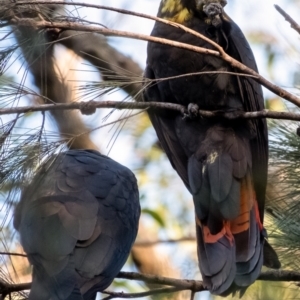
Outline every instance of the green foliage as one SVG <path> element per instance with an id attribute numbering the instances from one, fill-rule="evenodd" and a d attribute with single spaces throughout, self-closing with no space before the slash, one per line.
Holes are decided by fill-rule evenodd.
<path id="1" fill-rule="evenodd" d="M 279 248 L 279 252 L 283 267 L 288 267 L 295 270 L 299 270 L 300 266 L 299 252 L 300 244 L 299 236 L 300 234 L 300 169 L 300 138 L 297 134 L 297 124 L 289 122 L 277 122 L 271 133 L 270 144 L 270 187 L 268 195 L 267 210 L 271 216 L 272 230 L 269 230 L 269 234 Z"/>
<path id="2" fill-rule="evenodd" d="M 165 227 L 165 222 L 161 215 L 157 212 L 157 211 L 145 208 L 146 209 L 142 209 L 142 213 L 150 215 L 161 227 Z"/>

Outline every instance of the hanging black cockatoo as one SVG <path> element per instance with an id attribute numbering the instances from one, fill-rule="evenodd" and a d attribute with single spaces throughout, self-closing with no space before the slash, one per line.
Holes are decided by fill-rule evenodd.
<path id="1" fill-rule="evenodd" d="M 280 264 L 274 251 L 266 241 L 266 232 L 263 226 L 264 207 L 267 176 L 268 152 L 267 122 L 263 119 L 249 120 L 227 120 L 220 118 L 182 118 L 182 114 L 169 110 L 150 110 L 149 115 L 162 147 L 166 153 L 174 169 L 176 170 L 193 197 L 195 209 L 199 264 L 204 283 L 212 293 L 225 295 L 236 290 L 243 289 L 253 283 L 259 274 L 263 263 L 263 249 L 265 244 L 266 259 L 265 264 L 271 267 L 279 268 Z M 251 78 L 223 73 L 237 71 L 220 58 L 157 43 L 149 42 L 145 74 L 146 82 L 144 95 L 145 101 L 170 102 L 185 105 L 196 104 L 200 109 L 225 112 L 244 111 L 257 111 L 264 109 L 264 101 L 261 86 Z M 225 0 L 161 0 L 158 17 L 182 24 L 202 34 L 220 45 L 231 56 L 252 69 L 257 70 L 256 63 L 249 45 L 241 30 L 224 12 Z M 215 50 L 211 44 L 179 28 L 156 22 L 150 35 Z M 171 77 L 194 72 L 215 72 L 215 73 L 175 78 Z"/>
<path id="2" fill-rule="evenodd" d="M 29 300 L 95 300 L 97 291 L 101 291 L 109 286 L 126 261 L 137 234 L 140 211 L 139 196 L 137 184 L 134 174 L 127 168 L 96 151 L 90 150 L 71 150 L 52 157 L 43 165 L 29 186 L 23 192 L 19 203 L 16 208 L 14 219 L 14 226 L 19 231 L 22 245 L 28 256 L 29 261 L 33 266 L 33 280 Z"/>

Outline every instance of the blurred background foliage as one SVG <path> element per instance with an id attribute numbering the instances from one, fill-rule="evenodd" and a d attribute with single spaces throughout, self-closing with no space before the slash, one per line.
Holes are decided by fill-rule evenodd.
<path id="1" fill-rule="evenodd" d="M 36 168 L 49 155 L 69 148 L 95 148 L 132 169 L 138 178 L 142 211 L 139 235 L 131 257 L 124 269 L 180 278 L 201 279 L 197 264 L 194 225 L 194 217 L 192 199 L 161 149 L 146 113 L 134 111 L 122 111 L 103 109 L 86 117 L 77 112 L 49 113 L 31 113 L 15 115 L 4 115 L 0 117 L 0 219 L 1 225 L 0 252 L 22 252 L 11 223 L 14 204 L 19 200 L 20 190 L 30 179 Z M 63 33 L 61 38 L 55 45 L 56 36 L 52 33 L 11 27 L 2 8 L 0 12 L 1 25 L 0 56 L 0 108 L 47 103 L 61 103 L 75 101 L 104 100 L 139 101 L 143 68 L 146 58 L 146 43 L 129 39 L 107 38 L 68 31 Z M 286 121 L 275 122 L 269 121 L 270 135 L 270 172 L 265 222 L 271 243 L 280 255 L 283 269 L 300 270 L 299 250 L 300 246 L 299 170 L 300 138 L 296 133 L 298 124 Z M 257 1 L 228 0 L 227 12 L 240 26 L 246 35 L 254 51 L 261 74 L 275 83 L 297 94 L 300 83 L 300 48 L 299 37 L 275 10 L 273 4 L 278 4 L 296 20 L 300 10 L 300 0 Z M 43 5 L 29 15 L 27 10 L 19 12 L 23 16 L 58 20 L 66 16 L 86 22 L 98 22 L 110 28 L 150 34 L 152 22 L 110 12 L 69 6 L 64 7 Z M 297 299 L 299 291 L 295 283 L 257 282 L 248 289 L 243 299 Z M 10 282 L 21 282 L 30 281 L 30 268 L 25 258 L 0 254 L 0 279 Z M 113 0 L 100 3 L 155 15 L 159 5 L 159 0 Z M 299 111 L 294 107 L 265 89 L 266 107 L 272 110 Z M 109 290 L 135 292 L 145 289 L 143 284 L 117 279 Z M 173 295 L 156 296 L 155 299 L 190 299 L 189 293 L 178 293 Z M 196 294 L 195 299 L 212 299 L 208 292 Z M 13 295 L 15 299 L 23 299 L 26 292 Z M 159 242 L 176 239 L 180 242 Z M 157 242 L 148 245 L 144 242 Z M 99 4 L 96 0 L 88 2 Z"/>

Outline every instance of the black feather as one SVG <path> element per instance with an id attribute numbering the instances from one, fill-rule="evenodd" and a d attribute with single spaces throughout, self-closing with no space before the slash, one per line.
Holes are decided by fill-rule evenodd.
<path id="1" fill-rule="evenodd" d="M 95 300 L 97 291 L 101 291 L 109 285 L 125 263 L 137 233 L 140 210 L 137 185 L 135 177 L 130 170 L 96 151 L 71 150 L 53 157 L 46 162 L 28 187 L 23 191 L 21 199 L 16 208 L 14 222 L 16 229 L 20 232 L 21 242 L 33 266 L 34 274 L 32 288 L 29 299 L 34 300 Z"/>
<path id="2" fill-rule="evenodd" d="M 245 229 L 239 237 L 232 237 L 236 243 L 236 247 L 229 243 L 230 238 L 222 234 L 227 223 L 239 217 L 241 205 L 241 194 L 242 184 L 249 172 L 250 182 L 245 192 L 249 194 L 248 205 L 253 207 L 253 202 L 257 201 L 260 221 L 263 222 L 268 160 L 268 142 L 266 121 L 262 119 L 229 121 L 219 118 L 206 118 L 183 119 L 179 112 L 150 110 L 149 115 L 160 142 L 173 167 L 177 172 L 192 195 L 198 220 L 197 228 L 198 248 L 200 267 L 205 282 L 213 293 L 224 295 L 253 282 L 257 277 L 262 264 L 264 236 L 258 220 L 252 216 L 250 227 Z M 261 86 L 251 78 L 218 73 L 224 71 L 233 72 L 237 71 L 220 58 L 157 43 L 149 42 L 147 50 L 147 64 L 144 77 L 151 80 L 151 85 L 147 79 L 143 98 L 149 102 L 155 101 L 177 103 L 187 106 L 191 103 L 197 104 L 200 109 L 226 112 L 239 111 L 256 111 L 264 109 L 264 101 Z M 186 26 L 202 34 L 220 45 L 231 56 L 257 72 L 257 68 L 253 54 L 245 37 L 239 28 L 224 12 L 220 13 L 220 23 L 216 27 L 201 8 L 191 5 L 192 1 L 169 0 L 161 2 L 158 15 L 173 21 L 180 21 Z M 179 28 L 156 22 L 151 35 L 214 50 L 214 46 L 203 39 L 196 37 Z M 202 235 L 202 226 L 207 226 L 211 235 L 220 235 L 219 240 L 211 236 L 205 240 Z M 205 74 L 161 80 L 169 77 L 192 73 L 205 71 Z M 245 253 L 238 251 L 243 240 L 248 249 Z M 180 13 L 185 14 L 185 18 L 180 19 Z M 210 273 L 210 266 L 214 271 Z M 215 73 L 206 74 L 211 71 Z"/>

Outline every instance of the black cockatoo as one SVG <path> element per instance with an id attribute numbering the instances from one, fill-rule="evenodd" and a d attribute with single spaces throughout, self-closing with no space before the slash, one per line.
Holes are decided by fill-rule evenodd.
<path id="1" fill-rule="evenodd" d="M 212 293 L 224 295 L 237 290 L 243 290 L 255 281 L 262 267 L 265 253 L 267 266 L 278 268 L 280 264 L 275 252 L 267 242 L 263 222 L 268 160 L 268 142 L 266 121 L 262 119 L 250 120 L 227 120 L 220 118 L 182 118 L 182 114 L 169 110 L 150 110 L 149 115 L 160 142 L 174 169 L 176 170 L 193 197 L 195 209 L 199 265 L 204 283 Z M 201 109 L 205 110 L 229 112 L 238 111 L 256 111 L 264 109 L 264 101 L 261 86 L 252 78 L 227 74 L 236 70 L 220 58 L 157 43 L 149 42 L 147 52 L 147 64 L 144 75 L 146 79 L 144 99 L 149 102 L 153 101 L 168 102 L 185 105 L 195 104 Z M 225 0 L 162 0 L 159 8 L 158 17 L 182 24 L 202 34 L 220 45 L 231 56 L 254 70 L 258 69 L 248 42 L 240 29 L 224 12 Z M 215 50 L 210 43 L 183 30 L 157 21 L 150 35 Z M 170 77 L 197 72 L 217 72 L 221 73 L 215 73 L 175 78 Z"/>
<path id="2" fill-rule="evenodd" d="M 95 300 L 97 291 L 103 290 L 109 286 L 126 261 L 137 234 L 140 211 L 139 196 L 137 184 L 134 174 L 127 168 L 94 150 L 71 150 L 52 157 L 44 163 L 30 184 L 24 190 L 15 211 L 14 225 L 20 234 L 21 243 L 28 256 L 29 261 L 33 266 L 33 280 L 29 300 Z"/>

